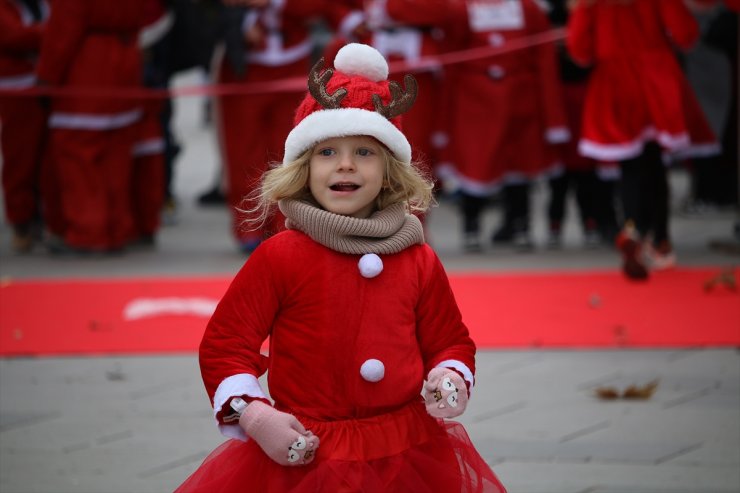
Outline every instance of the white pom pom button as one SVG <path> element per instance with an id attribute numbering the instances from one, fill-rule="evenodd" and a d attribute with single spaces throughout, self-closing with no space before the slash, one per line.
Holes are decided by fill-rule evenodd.
<path id="1" fill-rule="evenodd" d="M 363 379 L 369 382 L 378 382 L 384 378 L 384 364 L 380 360 L 374 359 L 369 359 L 363 363 L 360 369 L 360 373 Z"/>
<path id="2" fill-rule="evenodd" d="M 366 278 L 373 278 L 377 276 L 382 272 L 383 268 L 383 263 L 379 256 L 371 253 L 372 254 L 366 254 L 361 257 L 358 263 L 358 265 L 361 275 Z"/>

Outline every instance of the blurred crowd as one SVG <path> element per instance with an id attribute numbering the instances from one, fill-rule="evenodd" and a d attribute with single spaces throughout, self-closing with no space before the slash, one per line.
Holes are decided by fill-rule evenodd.
<path id="1" fill-rule="evenodd" d="M 237 247 L 247 254 L 283 226 L 281 216 L 253 231 L 242 227 L 250 206 L 245 201 L 267 167 L 281 159 L 285 138 L 293 126 L 293 114 L 306 88 L 290 86 L 291 79 L 304 77 L 321 56 L 328 68 L 339 48 L 350 41 L 374 45 L 389 61 L 396 81 L 413 72 L 420 92 L 414 108 L 404 118 L 404 129 L 414 149 L 416 164 L 436 179 L 440 196 L 453 198 L 459 206 L 461 249 L 479 251 L 484 240 L 531 250 L 530 195 L 533 182 L 544 179 L 548 185 L 548 247 L 560 246 L 568 195 L 573 192 L 587 245 L 616 244 L 624 259 L 625 274 L 636 279 L 647 277 L 647 269 L 675 264 L 669 231 L 667 166 L 676 163 L 693 171 L 693 199 L 710 204 L 737 205 L 737 1 L 729 0 L 126 0 L 0 0 L 0 123 L 3 196 L 15 252 L 27 252 L 41 243 L 53 254 L 115 252 L 137 245 L 154 246 L 159 227 L 176 206 L 171 182 L 180 146 L 171 132 L 172 106 L 166 92 L 174 75 L 200 66 L 216 87 L 209 108 L 220 147 L 220 175 L 199 200 L 202 204 L 226 203 L 232 215 L 232 233 Z M 702 38 L 732 63 L 732 110 L 722 134 L 716 137 L 682 71 L 680 54 Z M 482 232 L 481 215 L 490 206 L 502 207 L 501 222 L 493 232 Z M 696 20 L 697 14 L 711 19 L 701 31 Z"/>

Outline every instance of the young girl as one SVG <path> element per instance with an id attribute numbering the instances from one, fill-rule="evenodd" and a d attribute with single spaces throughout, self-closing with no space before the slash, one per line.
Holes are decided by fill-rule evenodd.
<path id="1" fill-rule="evenodd" d="M 177 492 L 505 492 L 502 485 L 475 449 L 461 424 L 443 420 L 463 414 L 474 379 L 474 345 L 463 322 L 441 263 L 424 240 L 421 224 L 410 212 L 428 207 L 432 184 L 410 164 L 411 148 L 400 128 L 400 115 L 414 103 L 416 84 L 408 75 L 404 87 L 387 82 L 388 64 L 373 47 L 353 43 L 338 51 L 333 69 L 320 70 L 321 60 L 309 75 L 309 93 L 296 111 L 296 125 L 287 138 L 283 163 L 264 175 L 260 198 L 263 215 L 276 203 L 286 218 L 287 230 L 270 238 L 256 249 L 234 280 L 209 323 L 200 348 L 201 370 L 220 430 L 231 439 L 215 450 Z M 257 380 L 267 369 L 271 403 Z M 260 353 L 260 347 L 269 335 L 269 357 Z"/>

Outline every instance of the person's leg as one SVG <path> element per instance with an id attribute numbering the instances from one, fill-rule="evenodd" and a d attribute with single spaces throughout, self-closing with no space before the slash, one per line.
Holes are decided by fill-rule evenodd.
<path id="1" fill-rule="evenodd" d="M 657 269 L 663 269 L 673 267 L 676 261 L 676 257 L 670 240 L 669 225 L 669 203 L 670 199 L 667 169 L 663 163 L 660 149 L 655 148 L 651 149 L 648 154 L 649 162 L 645 163 L 650 176 L 651 192 L 649 196 L 650 206 L 651 243 L 648 248 L 648 259 L 652 268 Z"/>
<path id="2" fill-rule="evenodd" d="M 3 156 L 2 177 L 2 184 L 6 218 L 13 228 L 13 248 L 19 252 L 28 252 L 33 246 L 32 224 L 39 220 L 39 189 L 41 153 L 43 148 L 43 137 L 46 130 L 45 112 L 33 97 L 0 97 L 0 120 L 2 124 L 0 131 L 0 148 Z"/>
<path id="3" fill-rule="evenodd" d="M 100 171 L 101 183 L 105 190 L 106 206 L 106 231 L 107 235 L 106 250 L 111 251 L 118 250 L 126 246 L 135 235 L 133 210 L 131 202 L 132 176 L 134 161 L 131 151 L 135 140 L 136 132 L 136 125 L 131 125 L 101 133 L 101 138 L 106 140 L 97 165 Z"/>
<path id="4" fill-rule="evenodd" d="M 613 245 L 616 236 L 619 231 L 619 224 L 616 203 L 616 195 L 617 179 L 609 177 L 602 177 L 597 173 L 594 180 L 594 186 L 593 201 L 594 213 L 598 227 L 599 233 L 603 242 L 608 245 Z"/>
<path id="5" fill-rule="evenodd" d="M 105 143 L 105 132 L 85 130 L 52 129 L 50 136 L 50 156 L 59 188 L 65 226 L 64 235 L 64 243 L 60 244 L 53 242 L 49 245 L 53 253 L 63 252 L 70 247 L 79 250 L 105 250 L 108 246 L 108 234 L 107 227 L 108 205 L 107 192 L 102 174 L 109 171 L 98 165 Z"/>
<path id="6" fill-rule="evenodd" d="M 463 246 L 466 251 L 481 251 L 481 246 L 479 238 L 480 228 L 480 217 L 486 202 L 485 198 L 475 196 L 462 192 L 460 196 L 460 200 L 461 212 L 463 220 Z"/>
<path id="7" fill-rule="evenodd" d="M 521 182 L 513 184 L 507 184 L 504 188 L 503 192 L 504 206 L 504 218 L 502 226 L 495 232 L 492 238 L 493 243 L 509 243 L 522 248 L 531 248 L 532 244 L 529 234 L 529 192 L 530 186 L 529 182 Z"/>
<path id="8" fill-rule="evenodd" d="M 586 245 L 592 247 L 597 246 L 600 241 L 600 236 L 598 230 L 597 214 L 595 205 L 596 197 L 596 182 L 597 178 L 594 170 L 580 170 L 572 172 L 572 176 L 575 186 L 575 196 L 584 235 L 584 240 Z"/>
<path id="9" fill-rule="evenodd" d="M 641 280 L 648 278 L 648 272 L 642 257 L 642 240 L 648 229 L 648 222 L 646 218 L 644 203 L 646 199 L 644 195 L 647 183 L 645 169 L 646 165 L 643 159 L 643 154 L 638 157 L 620 162 L 621 175 L 620 188 L 620 193 L 624 218 L 624 223 L 621 231 L 616 239 L 617 247 L 621 253 L 623 262 L 622 269 L 625 275 L 630 279 Z"/>
<path id="10" fill-rule="evenodd" d="M 548 246 L 553 247 L 559 247 L 561 243 L 561 235 L 563 222 L 565 214 L 565 205 L 569 179 L 567 170 L 562 173 L 549 179 L 548 183 L 550 192 L 547 209 L 549 234 L 548 239 Z"/>

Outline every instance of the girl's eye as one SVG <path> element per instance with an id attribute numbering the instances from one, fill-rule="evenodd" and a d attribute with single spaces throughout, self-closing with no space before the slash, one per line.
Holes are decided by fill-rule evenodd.
<path id="1" fill-rule="evenodd" d="M 367 148 L 361 148 L 357 151 L 360 156 L 369 156 L 373 154 L 372 150 Z"/>
<path id="2" fill-rule="evenodd" d="M 333 149 L 329 148 L 324 148 L 320 150 L 318 154 L 322 155 L 323 156 L 330 156 L 334 153 Z"/>

